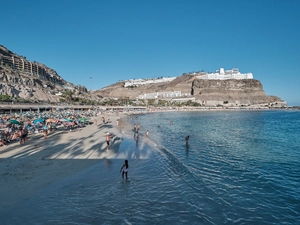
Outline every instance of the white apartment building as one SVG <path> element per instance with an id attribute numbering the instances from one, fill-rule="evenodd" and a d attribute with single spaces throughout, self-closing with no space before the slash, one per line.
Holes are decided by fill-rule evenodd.
<path id="1" fill-rule="evenodd" d="M 135 86 L 139 86 L 148 84 L 157 83 L 165 82 L 169 82 L 177 78 L 175 77 L 169 77 L 171 78 L 166 78 L 150 79 L 132 79 L 125 81 L 125 83 L 124 87 Z"/>
<path id="2" fill-rule="evenodd" d="M 138 99 L 148 99 L 165 98 L 173 98 L 184 97 L 188 97 L 192 95 L 189 93 L 181 93 L 181 91 L 170 91 L 168 92 L 158 92 L 148 93 L 141 95 L 138 96 Z"/>
<path id="3" fill-rule="evenodd" d="M 244 74 L 240 73 L 238 69 L 236 68 L 231 69 L 233 70 L 226 70 L 225 72 L 224 68 L 220 68 L 220 70 L 218 70 L 214 73 L 201 73 L 200 75 L 196 76 L 198 80 L 199 79 L 204 79 L 219 80 L 236 79 L 253 79 L 253 74 L 251 73 L 246 73 Z"/>

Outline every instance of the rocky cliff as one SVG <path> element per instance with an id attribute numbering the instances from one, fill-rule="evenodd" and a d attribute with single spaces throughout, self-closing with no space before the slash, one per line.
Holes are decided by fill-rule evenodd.
<path id="1" fill-rule="evenodd" d="M 55 89 L 52 83 L 39 79 L 33 76 L 28 76 L 28 74 L 22 74 L 24 73 L 14 71 L 10 69 L 4 68 L 0 65 L 0 95 L 8 95 L 14 98 L 18 98 L 18 97 L 29 100 L 52 101 L 56 102 L 58 100 L 55 92 L 63 89 L 58 85 Z"/>
<path id="2" fill-rule="evenodd" d="M 190 75 L 182 75 L 169 82 L 158 83 L 127 88 L 124 87 L 124 82 L 119 82 L 97 91 L 94 94 L 99 96 L 115 98 L 129 98 L 133 99 L 146 93 L 163 92 L 172 92 L 179 91 L 182 93 L 187 95 L 186 99 L 193 99 L 202 105 L 208 105 L 229 104 L 237 106 L 246 105 L 263 104 L 267 105 L 279 103 L 284 106 L 285 104 L 279 97 L 273 96 L 266 96 L 262 85 L 259 80 L 249 79 L 239 80 L 235 79 L 227 80 L 209 80 L 197 79 L 196 76 Z M 176 98 L 163 98 L 167 100 L 173 100 Z"/>
<path id="3" fill-rule="evenodd" d="M 263 91 L 263 87 L 259 80 L 251 79 L 238 80 L 234 79 L 226 80 L 207 80 L 197 79 L 192 82 L 192 92 L 196 99 L 203 102 L 212 101 L 219 101 L 235 103 L 242 105 L 246 105 L 261 104 L 265 103 L 269 104 L 277 102 L 282 102 L 282 100 L 275 96 L 266 96 L 265 92 Z"/>
<path id="4" fill-rule="evenodd" d="M 33 61 L 29 61 L 23 56 L 17 55 L 0 44 L 0 95 L 8 95 L 14 98 L 20 98 L 32 101 L 49 101 L 54 102 L 58 101 L 59 97 L 55 94 L 63 90 L 65 85 L 74 86 L 73 84 L 66 81 L 58 75 L 56 71 L 52 69 L 41 63 Z M 87 91 L 84 86 L 81 91 Z"/>

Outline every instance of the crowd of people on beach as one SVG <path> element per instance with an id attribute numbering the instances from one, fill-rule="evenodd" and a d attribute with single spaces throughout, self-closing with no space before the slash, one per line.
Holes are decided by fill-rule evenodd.
<path id="1" fill-rule="evenodd" d="M 85 112 L 78 112 L 73 111 L 69 112 L 61 112 L 49 113 L 40 114 L 20 116 L 12 115 L 8 115 L 0 117 L 0 146 L 5 146 L 11 143 L 19 141 L 20 144 L 24 144 L 28 139 L 28 135 L 31 134 L 42 133 L 45 140 L 47 138 L 49 133 L 59 127 L 64 127 L 71 130 L 81 127 L 87 120 L 79 120 L 82 118 L 91 117 L 95 117 L 93 123 L 98 126 L 97 116 L 101 115 L 101 113 L 93 111 Z M 137 145 L 140 137 L 141 125 L 138 123 L 133 125 L 133 137 Z M 106 132 L 105 138 L 107 146 L 107 150 L 109 151 L 114 139 L 114 135 Z M 128 179 L 128 170 L 129 166 L 127 158 L 120 171 L 122 173 L 122 177 Z M 100 125 L 111 123 L 110 119 L 105 119 L 104 115 L 101 117 L 101 121 Z M 189 136 L 185 137 L 186 146 L 188 146 Z M 145 137 L 148 138 L 149 136 L 149 130 L 146 130 Z M 119 120 L 116 120 L 116 125 L 118 128 Z M 138 115 L 134 115 L 134 118 L 137 119 Z M 172 121 L 170 121 L 170 125 L 174 125 Z M 162 128 L 159 124 L 157 128 Z"/>
<path id="2" fill-rule="evenodd" d="M 18 128 L 14 126 L 10 126 L 5 130 L 1 131 L 0 136 L 0 146 L 4 146 L 9 144 L 10 143 L 18 141 L 20 141 L 20 144 L 24 144 L 28 139 L 28 130 L 26 127 L 22 127 Z"/>
<path id="3" fill-rule="evenodd" d="M 58 127 L 61 127 L 72 130 L 78 129 L 84 127 L 90 121 L 86 120 L 91 117 L 98 116 L 102 113 L 101 112 L 92 110 L 84 111 L 80 111 L 71 110 L 67 111 L 60 111 L 39 113 L 33 112 L 29 113 L 29 112 L 26 113 L 3 115 L 0 118 L 0 146 L 6 146 L 11 143 L 19 142 L 20 144 L 24 144 L 28 139 L 28 135 L 33 134 L 43 134 L 44 139 L 48 138 L 48 134 L 53 131 L 58 129 Z"/>

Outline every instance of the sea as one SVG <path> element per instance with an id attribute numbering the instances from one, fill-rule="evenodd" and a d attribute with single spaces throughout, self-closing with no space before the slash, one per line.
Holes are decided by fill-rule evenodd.
<path id="1" fill-rule="evenodd" d="M 107 157 L 94 166 L 75 175 L 55 182 L 32 197 L 23 201 L 0 216 L 0 224 L 20 224 L 24 225 L 45 224 L 66 224 L 70 225 L 111 224 L 141 225 L 146 224 L 250 224 L 300 224 L 300 110 L 226 110 L 222 111 L 160 112 L 128 116 L 127 121 L 130 126 L 140 124 L 139 138 L 135 139 L 133 130 L 124 130 L 121 144 L 119 150 L 106 153 Z M 126 158 L 129 162 L 128 179 L 122 179 L 120 170 Z M 188 146 L 185 141 L 185 136 L 189 136 Z M 148 129 L 149 136 L 144 135 Z"/>

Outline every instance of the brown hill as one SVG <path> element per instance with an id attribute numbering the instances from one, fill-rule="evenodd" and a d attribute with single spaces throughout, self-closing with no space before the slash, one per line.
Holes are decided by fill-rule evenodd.
<path id="1" fill-rule="evenodd" d="M 136 87 L 124 87 L 125 82 L 119 82 L 97 91 L 93 94 L 100 96 L 114 98 L 127 98 L 134 99 L 143 94 L 158 92 L 172 92 L 179 91 L 183 93 L 191 94 L 186 98 L 187 100 L 192 98 L 197 102 L 203 105 L 211 105 L 222 104 L 225 102 L 234 105 L 270 104 L 277 103 L 285 104 L 279 97 L 273 96 L 267 96 L 263 90 L 263 87 L 259 80 L 251 79 L 247 79 L 239 80 L 235 79 L 225 80 L 209 80 L 197 79 L 196 76 L 190 75 L 182 75 L 172 81 L 168 82 L 155 83 Z M 176 98 L 163 98 L 167 100 L 173 100 Z"/>

